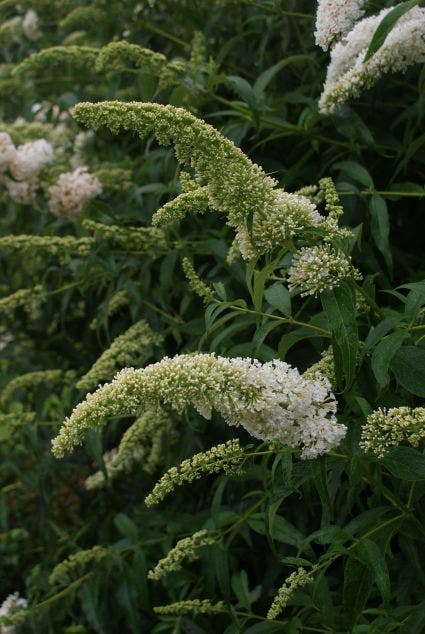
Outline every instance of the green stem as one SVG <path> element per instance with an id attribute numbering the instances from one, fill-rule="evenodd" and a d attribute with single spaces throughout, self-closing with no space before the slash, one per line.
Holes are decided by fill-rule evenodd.
<path id="1" fill-rule="evenodd" d="M 339 196 L 350 195 L 355 195 L 359 194 L 366 195 L 376 195 L 389 196 L 412 197 L 425 197 L 425 192 L 403 192 L 391 191 L 369 190 L 361 190 L 359 191 L 339 191 L 338 194 Z"/>
<path id="2" fill-rule="evenodd" d="M 296 325 L 312 329 L 319 333 L 323 336 L 330 337 L 330 332 L 318 327 L 311 324 L 290 318 L 281 317 L 273 314 L 246 308 L 241 307 L 230 304 L 229 308 L 238 312 L 253 314 L 259 316 L 269 317 L 271 319 L 277 320 L 287 324 Z M 219 300 L 214 300 L 214 302 L 220 304 L 225 303 Z"/>

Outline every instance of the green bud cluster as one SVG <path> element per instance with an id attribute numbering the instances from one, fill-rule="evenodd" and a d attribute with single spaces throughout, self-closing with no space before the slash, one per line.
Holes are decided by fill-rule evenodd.
<path id="1" fill-rule="evenodd" d="M 3 389 L 1 393 L 1 401 L 5 402 L 11 399 L 16 390 L 23 390 L 28 391 L 43 385 L 54 385 L 65 379 L 65 380 L 69 378 L 69 374 L 57 369 L 50 370 L 34 371 L 16 377 L 10 381 Z"/>
<path id="2" fill-rule="evenodd" d="M 240 445 L 238 439 L 232 439 L 223 444 L 216 445 L 207 451 L 198 453 L 190 458 L 185 460 L 177 467 L 170 468 L 161 478 L 157 483 L 151 493 L 145 499 L 146 506 L 152 506 L 159 503 L 176 488 L 186 483 L 190 483 L 206 475 L 218 473 L 222 471 L 228 474 L 238 472 L 243 461 L 244 457 L 244 450 Z"/>
<path id="3" fill-rule="evenodd" d="M 274 620 L 286 606 L 289 600 L 297 588 L 304 586 L 312 582 L 314 569 L 308 572 L 302 567 L 300 567 L 287 578 L 275 597 L 271 606 L 267 614 L 267 619 Z"/>
<path id="4" fill-rule="evenodd" d="M 0 237 L 0 250 L 9 253 L 18 252 L 24 255 L 29 254 L 39 254 L 45 256 L 49 255 L 58 257 L 60 261 L 68 261 L 71 255 L 83 256 L 87 256 L 90 252 L 95 242 L 93 238 L 86 237 L 78 238 L 71 236 L 60 237 L 58 236 L 41 236 L 20 234 L 22 235 L 11 235 Z"/>
<path id="5" fill-rule="evenodd" d="M 118 369 L 127 366 L 145 362 L 152 352 L 152 348 L 161 344 L 163 338 L 160 334 L 152 330 L 145 320 L 141 320 L 134 324 L 125 332 L 114 340 L 110 347 L 104 351 L 88 372 L 80 379 L 76 385 L 78 389 L 87 390 L 97 386 L 102 380 L 111 379 Z"/>
<path id="6" fill-rule="evenodd" d="M 417 447 L 425 438 L 425 407 L 412 408 L 405 406 L 387 409 L 381 408 L 371 413 L 367 418 L 367 423 L 363 426 L 362 431 L 360 446 L 365 452 L 370 452 L 382 458 L 391 447 L 400 445 L 404 441 L 415 447 Z"/>
<path id="7" fill-rule="evenodd" d="M 155 613 L 161 615 L 173 615 L 178 616 L 188 614 L 196 615 L 201 614 L 216 614 L 226 612 L 227 609 L 223 601 L 213 604 L 210 600 L 204 599 L 205 600 L 196 599 L 192 600 L 186 600 L 163 606 L 157 606 L 153 608 Z"/>
<path id="8" fill-rule="evenodd" d="M 208 285 L 203 282 L 196 272 L 189 260 L 185 257 L 182 261 L 182 267 L 185 274 L 189 282 L 189 286 L 194 293 L 203 299 L 205 303 L 211 302 L 214 298 L 215 295 L 213 291 Z"/>
<path id="9" fill-rule="evenodd" d="M 79 551 L 69 556 L 68 558 L 56 565 L 49 577 L 49 584 L 58 587 L 65 587 L 74 580 L 91 570 L 105 560 L 110 553 L 110 549 L 100 546 L 96 546 L 91 549 Z"/>
<path id="10" fill-rule="evenodd" d="M 82 76 L 90 75 L 94 72 L 95 64 L 98 54 L 98 49 L 92 47 L 72 45 L 70 46 L 57 46 L 46 48 L 35 54 L 27 57 L 15 67 L 13 74 L 19 77 L 40 78 L 48 71 L 55 73 L 59 72 L 61 76 L 71 73 L 73 77 L 78 78 Z"/>
<path id="11" fill-rule="evenodd" d="M 37 285 L 30 289 L 20 289 L 8 296 L 0 298 L 0 314 L 3 313 L 8 318 L 12 318 L 15 311 L 19 308 L 23 308 L 29 316 L 32 316 L 37 310 L 41 302 L 44 301 L 46 293 L 42 285 Z"/>
<path id="12" fill-rule="evenodd" d="M 305 378 L 314 380 L 318 373 L 325 377 L 330 381 L 331 385 L 336 385 L 335 369 L 333 351 L 332 346 L 329 346 L 326 350 L 322 352 L 321 357 L 317 362 L 310 367 L 303 373 L 303 377 Z"/>
<path id="13" fill-rule="evenodd" d="M 186 217 L 188 213 L 203 214 L 208 208 L 208 187 L 196 187 L 195 189 L 183 193 L 167 203 L 156 211 L 152 218 L 152 224 L 155 226 L 162 226 L 176 221 L 180 221 Z"/>
<path id="14" fill-rule="evenodd" d="M 111 460 L 105 460 L 105 466 L 108 478 L 110 480 L 132 468 L 137 462 L 141 462 L 142 469 L 148 473 L 153 473 L 163 458 L 162 454 L 164 434 L 168 439 L 172 438 L 171 420 L 164 410 L 158 408 L 154 410 L 146 410 L 125 432 L 116 451 L 112 452 Z M 105 475 L 101 470 L 86 479 L 85 485 L 89 491 L 105 485 Z"/>
<path id="15" fill-rule="evenodd" d="M 136 251 L 145 252 L 152 256 L 156 255 L 167 248 L 167 243 L 164 232 L 160 229 L 155 227 L 124 227 L 116 225 L 107 225 L 87 219 L 83 221 L 84 228 L 91 232 L 98 241 L 105 241 L 116 247 L 120 247 L 128 251 Z"/>
<path id="16" fill-rule="evenodd" d="M 164 576 L 170 572 L 177 571 L 181 569 L 184 561 L 192 562 L 199 558 L 199 552 L 202 547 L 208 546 L 214 544 L 216 540 L 212 537 L 208 537 L 208 530 L 199 530 L 189 537 L 179 540 L 174 547 L 168 553 L 166 557 L 160 560 L 154 568 L 148 572 L 148 578 L 152 580 L 159 580 Z"/>

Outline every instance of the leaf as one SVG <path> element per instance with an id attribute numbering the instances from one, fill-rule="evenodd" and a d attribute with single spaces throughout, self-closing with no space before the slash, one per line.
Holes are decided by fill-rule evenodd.
<path id="1" fill-rule="evenodd" d="M 233 86 L 237 93 L 245 103 L 249 106 L 251 110 L 255 111 L 258 107 L 257 96 L 249 83 L 245 79 L 238 76 L 228 76 L 228 81 Z"/>
<path id="2" fill-rule="evenodd" d="M 333 335 L 332 343 L 334 352 L 335 368 L 338 385 L 342 387 L 343 381 L 345 377 L 345 390 L 351 386 L 354 380 L 357 362 L 358 335 L 357 333 L 355 299 L 354 289 L 352 283 L 348 282 L 343 282 L 339 287 L 321 294 L 321 301 Z"/>
<path id="3" fill-rule="evenodd" d="M 373 180 L 371 176 L 365 167 L 354 161 L 343 161 L 333 164 L 333 168 L 340 169 L 353 179 L 355 182 L 359 183 L 369 189 L 373 189 L 374 185 Z"/>
<path id="4" fill-rule="evenodd" d="M 363 63 L 367 62 L 381 47 L 385 41 L 386 38 L 398 20 L 408 11 L 415 6 L 419 4 L 420 0 L 408 0 L 397 5 L 382 19 L 375 31 L 365 56 Z"/>
<path id="5" fill-rule="evenodd" d="M 415 449 L 411 447 L 400 446 L 392 449 L 381 460 L 376 460 L 383 464 L 388 471 L 395 477 L 399 479 L 408 481 L 425 480 L 425 456 Z"/>
<path id="6" fill-rule="evenodd" d="M 250 609 L 250 605 L 251 603 L 249 593 L 248 577 L 246 571 L 242 569 L 232 575 L 231 584 L 233 590 L 240 603 L 248 610 Z"/>
<path id="7" fill-rule="evenodd" d="M 283 315 L 287 316 L 291 316 L 291 299 L 290 294 L 288 290 L 281 282 L 276 282 L 268 288 L 264 293 L 264 296 L 267 302 L 274 308 L 280 311 Z"/>
<path id="8" fill-rule="evenodd" d="M 388 569 L 385 559 L 385 557 L 378 545 L 373 541 L 363 537 L 355 550 L 361 560 L 368 566 L 370 570 L 384 602 L 388 602 L 390 598 L 390 581 Z"/>
<path id="9" fill-rule="evenodd" d="M 114 523 L 117 528 L 121 534 L 125 537 L 129 538 L 131 541 L 136 542 L 138 538 L 139 534 L 137 526 L 128 516 L 122 513 L 118 513 L 114 519 Z"/>
<path id="10" fill-rule="evenodd" d="M 344 610 L 349 626 L 353 626 L 359 615 L 362 611 L 370 594 L 372 576 L 368 567 L 354 557 L 349 557 L 346 562 L 344 569 L 343 602 L 344 606 Z"/>
<path id="11" fill-rule="evenodd" d="M 425 349 L 413 346 L 404 346 L 398 350 L 393 359 L 390 367 L 394 373 L 397 380 L 405 389 L 416 396 L 425 397 Z"/>
<path id="12" fill-rule="evenodd" d="M 281 60 L 261 73 L 256 80 L 253 86 L 254 93 L 258 96 L 265 90 L 267 86 L 276 74 L 286 66 L 292 63 L 302 62 L 303 63 L 312 63 L 313 65 L 317 65 L 316 61 L 311 55 L 302 54 L 298 55 L 292 55 Z"/>
<path id="13" fill-rule="evenodd" d="M 391 270 L 392 266 L 392 255 L 389 242 L 389 220 L 386 202 L 381 196 L 373 195 L 370 200 L 369 205 L 369 210 L 371 218 L 371 232 L 374 242 L 384 258 L 388 269 Z"/>
<path id="14" fill-rule="evenodd" d="M 375 348 L 372 355 L 371 364 L 375 377 L 381 389 L 385 388 L 389 382 L 389 374 L 388 370 L 391 362 L 398 349 L 400 348 L 403 342 L 409 334 L 407 330 L 401 329 L 383 338 Z"/>

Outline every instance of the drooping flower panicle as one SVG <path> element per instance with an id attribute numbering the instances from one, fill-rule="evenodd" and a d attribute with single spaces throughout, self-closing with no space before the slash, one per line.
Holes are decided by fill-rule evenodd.
<path id="1" fill-rule="evenodd" d="M 309 458 L 325 453 L 340 442 L 345 434 L 345 426 L 337 423 L 335 418 L 336 402 L 330 390 L 330 383 L 323 377 L 317 380 L 304 380 L 299 372 L 284 362 L 276 360 L 262 364 L 249 358 L 226 358 L 209 354 L 192 354 L 166 358 L 143 369 L 128 368 L 121 371 L 110 384 L 104 385 L 78 405 L 70 417 L 65 420 L 59 434 L 53 442 L 53 452 L 58 458 L 82 442 L 85 432 L 106 423 L 107 417 L 115 415 L 133 415 L 150 406 L 162 403 L 180 412 L 192 405 L 206 418 L 210 418 L 213 409 L 220 413 L 229 425 L 242 426 L 254 437 L 266 440 L 275 440 L 293 447 L 302 446 L 302 457 Z"/>

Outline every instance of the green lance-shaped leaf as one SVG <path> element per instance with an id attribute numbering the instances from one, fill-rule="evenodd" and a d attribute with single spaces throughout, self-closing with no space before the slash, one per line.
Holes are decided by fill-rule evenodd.
<path id="1" fill-rule="evenodd" d="M 373 36 L 363 61 L 366 62 L 379 50 L 384 43 L 387 37 L 399 19 L 406 13 L 415 6 L 419 4 L 421 0 L 408 0 L 398 4 L 388 13 L 387 13 L 379 24 Z"/>
<path id="2" fill-rule="evenodd" d="M 338 385 L 342 387 L 345 382 L 345 389 L 348 389 L 352 384 L 354 380 L 357 362 L 358 338 L 356 319 L 355 295 L 353 285 L 348 282 L 342 282 L 340 286 L 330 291 L 323 292 L 321 295 L 322 304 L 331 329 L 334 354 L 336 378 Z"/>

